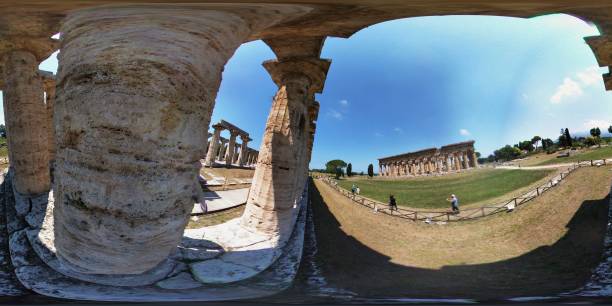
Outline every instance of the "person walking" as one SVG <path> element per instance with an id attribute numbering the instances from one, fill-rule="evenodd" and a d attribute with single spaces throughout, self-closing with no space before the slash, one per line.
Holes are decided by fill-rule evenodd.
<path id="1" fill-rule="evenodd" d="M 356 191 L 357 188 L 355 184 L 352 184 L 351 192 L 354 199 Z"/>
<path id="2" fill-rule="evenodd" d="M 456 214 L 457 214 L 460 212 L 459 207 L 459 201 L 457 197 L 453 194 L 451 194 L 450 198 L 447 199 L 451 204 L 452 211 Z"/>
<path id="3" fill-rule="evenodd" d="M 396 211 L 398 210 L 396 202 L 396 198 L 395 200 L 394 195 L 390 195 L 389 198 L 389 204 L 391 211 L 396 210 Z"/>

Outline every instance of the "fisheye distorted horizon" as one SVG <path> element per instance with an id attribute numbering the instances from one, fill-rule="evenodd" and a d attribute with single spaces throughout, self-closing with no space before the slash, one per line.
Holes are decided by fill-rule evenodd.
<path id="1" fill-rule="evenodd" d="M 555 139 L 561 127 L 576 132 L 584 132 L 595 126 L 605 130 L 612 124 L 612 98 L 605 92 L 601 76 L 607 69 L 599 68 L 591 50 L 584 41 L 583 37 L 598 35 L 597 28 L 569 15 L 549 15 L 528 19 L 486 16 L 445 16 L 410 18 L 381 23 L 362 30 L 348 39 L 327 38 L 321 57 L 332 60 L 324 91 L 316 97 L 321 105 L 310 168 L 322 168 L 328 160 L 339 158 L 352 163 L 354 171 L 363 171 L 380 157 L 473 139 L 477 151 L 485 155 L 506 144 L 513 144 L 536 135 Z M 273 53 L 262 41 L 253 41 L 240 47 L 226 66 L 211 123 L 224 119 L 240 126 L 251 133 L 253 149 L 259 146 L 276 86 L 261 65 L 263 61 L 276 58 Z M 57 71 L 55 54 L 39 67 L 44 70 Z"/>

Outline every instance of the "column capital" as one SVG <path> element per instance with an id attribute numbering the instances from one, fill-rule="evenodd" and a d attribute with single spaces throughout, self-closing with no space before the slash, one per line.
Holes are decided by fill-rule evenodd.
<path id="1" fill-rule="evenodd" d="M 283 60 L 268 60 L 263 63 L 264 68 L 269 72 L 273 81 L 280 87 L 282 86 L 292 79 L 301 76 L 305 76 L 310 80 L 309 89 L 309 93 L 318 93 L 322 92 L 329 67 L 332 60 L 315 58 L 303 58 Z"/>

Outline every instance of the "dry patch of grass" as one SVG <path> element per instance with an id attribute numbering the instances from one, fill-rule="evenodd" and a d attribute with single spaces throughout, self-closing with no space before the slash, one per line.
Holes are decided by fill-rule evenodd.
<path id="1" fill-rule="evenodd" d="M 240 217 L 243 213 L 246 205 L 242 205 L 237 207 L 231 208 L 223 211 L 202 215 L 195 218 L 191 217 L 189 222 L 186 228 L 191 229 L 205 227 L 219 224 L 224 223 L 232 219 Z"/>
<path id="2" fill-rule="evenodd" d="M 607 221 L 610 186 L 612 176 L 611 167 L 579 169 L 553 190 L 527 204 L 516 211 L 467 222 L 438 225 L 416 223 L 372 212 L 353 203 L 318 180 L 311 192 L 319 252 L 325 275 L 332 284 L 368 296 L 389 296 L 494 298 L 514 296 L 555 294 L 580 287 L 590 276 L 591 270 L 600 260 Z"/>

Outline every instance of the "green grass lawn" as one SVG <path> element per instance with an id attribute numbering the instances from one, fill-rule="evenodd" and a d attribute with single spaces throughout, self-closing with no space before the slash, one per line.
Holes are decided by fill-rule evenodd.
<path id="1" fill-rule="evenodd" d="M 361 195 L 386 203 L 390 194 L 394 195 L 399 205 L 417 208 L 449 208 L 449 203 L 445 200 L 453 193 L 457 195 L 461 205 L 469 204 L 495 198 L 531 184 L 545 177 L 555 170 L 519 170 L 484 169 L 459 175 L 453 175 L 442 177 L 396 180 L 361 180 L 353 181 L 341 180 L 338 184 L 349 191 L 354 182 L 360 187 Z"/>
<path id="2" fill-rule="evenodd" d="M 568 163 L 581 161 L 592 160 L 600 160 L 606 158 L 612 158 L 612 146 L 607 146 L 609 147 L 604 147 L 590 150 L 572 155 L 568 157 L 560 158 L 554 158 L 549 160 L 545 160 L 537 165 L 547 165 L 561 163 Z"/>

